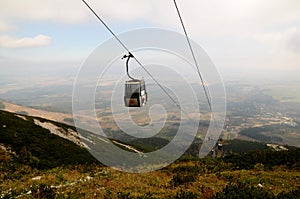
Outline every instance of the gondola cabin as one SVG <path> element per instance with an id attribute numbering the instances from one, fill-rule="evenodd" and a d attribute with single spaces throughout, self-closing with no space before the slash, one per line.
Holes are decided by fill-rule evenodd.
<path id="1" fill-rule="evenodd" d="M 143 80 L 132 79 L 134 80 L 129 80 L 125 82 L 125 91 L 124 102 L 126 107 L 141 107 L 146 105 L 147 99 L 147 94 L 144 80 L 142 79 Z"/>

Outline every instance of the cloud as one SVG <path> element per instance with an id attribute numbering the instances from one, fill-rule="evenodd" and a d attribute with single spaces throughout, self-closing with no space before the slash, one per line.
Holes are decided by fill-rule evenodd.
<path id="1" fill-rule="evenodd" d="M 255 35 L 254 38 L 262 43 L 267 46 L 274 52 L 289 53 L 300 53 L 300 28 L 296 27 L 292 27 L 281 31 L 265 33 Z"/>
<path id="2" fill-rule="evenodd" d="M 25 1 L 19 0 L 14 1 L 6 0 L 2 0 L 0 8 L 0 18 L 12 21 L 40 21 L 66 23 L 80 23 L 87 20 L 89 15 L 85 11 L 83 5 L 81 1 L 65 0 L 64 1 L 58 0 L 29 0 Z"/>
<path id="3" fill-rule="evenodd" d="M 15 30 L 15 27 L 11 25 L 10 25 L 7 23 L 1 20 L 0 21 L 0 32 L 4 32 L 13 30 L 14 28 Z"/>
<path id="4" fill-rule="evenodd" d="M 287 35 L 285 41 L 286 41 L 285 43 L 288 50 L 294 53 L 300 53 L 300 29 L 298 29 L 294 28 L 290 30 Z"/>
<path id="5" fill-rule="evenodd" d="M 260 54 L 261 60 L 258 62 L 261 64 L 261 68 L 266 68 L 268 64 L 271 68 L 275 68 L 292 69 L 299 68 L 300 64 L 300 28 L 296 26 L 291 27 L 284 29 L 258 34 L 253 37 L 256 41 L 260 43 L 260 50 L 262 51 Z M 255 61 L 259 60 L 258 57 L 255 57 Z M 246 61 L 249 62 L 249 60 Z"/>
<path id="6" fill-rule="evenodd" d="M 242 0 L 209 0 L 205 1 L 193 0 L 188 1 L 182 0 L 177 0 L 183 19 L 190 37 L 201 44 L 212 52 L 217 52 L 216 57 L 229 57 L 228 65 L 233 65 L 238 67 L 243 64 L 255 62 L 251 65 L 258 65 L 258 61 L 262 65 L 266 65 L 265 56 L 270 56 L 270 65 L 281 62 L 277 61 L 282 55 L 282 60 L 292 60 L 288 56 L 294 54 L 293 59 L 295 65 L 300 63 L 299 56 L 299 38 L 300 0 Z M 86 0 L 90 5 L 117 34 L 116 29 L 125 31 L 133 27 L 153 26 L 176 30 L 182 33 L 182 29 L 174 6 L 173 1 L 167 1 L 149 0 L 145 1 L 137 0 Z M 7 25 L 12 24 L 25 26 L 28 21 L 31 26 L 38 22 L 38 25 L 52 23 L 61 25 L 74 25 L 88 23 L 97 23 L 97 20 L 84 4 L 81 0 L 76 1 L 72 0 L 17 0 L 13 1 L 9 0 L 1 0 L 0 13 L 0 19 Z M 5 38 L 1 37 L 0 45 L 13 46 L 12 41 L 19 40 L 9 37 Z M 237 63 L 237 60 L 232 58 L 235 55 L 241 56 L 244 63 Z M 10 40 L 10 45 L 7 45 L 7 40 Z M 101 23 L 96 26 L 101 28 Z M 297 31 L 291 29 L 296 27 Z M 220 66 L 224 63 L 220 61 Z"/>
<path id="7" fill-rule="evenodd" d="M 179 6 L 184 20 L 190 33 L 196 36 L 215 36 L 247 34 L 251 34 L 265 27 L 292 21 L 299 20 L 300 16 L 300 0 L 294 0 L 285 1 L 281 0 L 225 0 L 197 1 L 199 0 L 187 1 L 177 1 Z M 86 0 L 104 20 L 110 24 L 115 22 L 119 23 L 134 22 L 147 22 L 168 28 L 181 30 L 177 15 L 172 1 L 165 1 L 149 0 L 145 1 L 137 0 L 109 0 Z M 94 22 L 95 18 L 82 1 L 64 0 L 33 0 L 21 1 L 1 0 L 0 17 L 4 19 L 21 20 L 54 21 L 54 22 L 75 24 L 90 21 Z"/>
<path id="8" fill-rule="evenodd" d="M 86 23 L 84 22 L 90 21 L 94 22 L 95 18 L 93 15 L 81 0 L 74 1 L 72 0 L 28 0 L 24 1 L 20 0 L 13 1 L 9 0 L 2 0 L 0 8 L 0 18 L 19 21 L 19 20 L 26 21 L 42 21 L 55 22 L 69 24 Z M 97 13 L 107 21 L 114 22 L 127 22 L 133 20 L 145 20 L 151 13 L 153 8 L 157 2 L 152 0 L 147 1 L 131 0 L 121 1 L 123 0 L 112 0 L 108 1 L 104 0 L 86 0 Z"/>
<path id="9" fill-rule="evenodd" d="M 178 3 L 181 7 L 181 10 L 184 20 L 189 28 L 190 32 L 194 32 L 195 36 L 210 36 L 214 37 L 235 36 L 243 37 L 255 34 L 264 30 L 272 28 L 276 26 L 297 21 L 299 21 L 300 15 L 300 0 L 294 0 L 285 1 L 279 0 L 242 0 L 244 1 L 236 0 L 213 0 L 211 1 L 193 1 L 193 4 L 189 1 L 178 1 Z"/>
<path id="10" fill-rule="evenodd" d="M 46 46 L 50 44 L 51 42 L 51 38 L 47 36 L 43 35 L 38 35 L 38 36 L 31 38 L 27 37 L 21 38 L 14 38 L 10 36 L 0 36 L 0 47 L 7 48 L 26 48 L 37 47 Z"/>

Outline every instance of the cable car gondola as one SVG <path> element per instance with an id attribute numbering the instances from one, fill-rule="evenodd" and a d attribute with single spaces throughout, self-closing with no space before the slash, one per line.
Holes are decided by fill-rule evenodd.
<path id="1" fill-rule="evenodd" d="M 133 56 L 130 52 L 129 55 L 124 55 L 122 59 L 127 58 L 126 65 L 126 70 L 128 77 L 132 80 L 127 80 L 125 83 L 125 90 L 124 99 L 124 103 L 126 107 L 142 107 L 146 105 L 147 99 L 147 94 L 146 89 L 145 82 L 142 78 L 141 80 L 137 79 L 134 78 L 129 75 L 128 69 L 129 59 L 134 57 Z"/>

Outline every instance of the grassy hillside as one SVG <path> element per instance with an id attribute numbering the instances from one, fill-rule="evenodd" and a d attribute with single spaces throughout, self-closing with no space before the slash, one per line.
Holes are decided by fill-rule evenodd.
<path id="1" fill-rule="evenodd" d="M 242 148 L 246 146 L 248 152 L 238 153 L 232 153 L 222 158 L 208 158 L 200 159 L 190 155 L 197 151 L 199 140 L 190 148 L 191 151 L 171 165 L 163 169 L 154 172 L 142 174 L 134 174 L 121 172 L 97 163 L 91 155 L 83 148 L 69 141 L 52 134 L 47 130 L 34 124 L 33 117 L 27 116 L 20 117 L 12 113 L 0 111 L 0 198 L 107 198 L 208 198 L 261 198 L 265 199 L 278 198 L 300 198 L 300 148 L 291 148 L 287 151 L 278 151 L 266 149 L 264 145 L 250 142 L 234 141 L 225 145 L 231 152 L 242 152 Z M 145 145 L 150 148 L 154 147 L 154 143 L 145 143 L 143 139 L 134 144 Z M 64 129 L 75 128 L 67 125 L 53 122 L 57 126 Z M 47 119 L 37 118 L 42 122 L 49 122 Z"/>
<path id="2" fill-rule="evenodd" d="M 237 155 L 228 159 L 208 158 L 203 159 L 191 158 L 180 159 L 166 168 L 154 172 L 143 174 L 133 174 L 121 172 L 112 169 L 98 164 L 90 164 L 71 166 L 61 166 L 46 170 L 33 169 L 32 167 L 25 165 L 19 165 L 17 171 L 7 170 L 3 170 L 5 167 L 4 163 L 10 164 L 10 169 L 16 167 L 15 163 L 11 162 L 13 157 L 8 153 L 0 149 L 1 159 L 0 190 L 3 198 L 13 198 L 18 196 L 20 198 L 129 198 L 231 198 L 262 198 L 266 199 L 270 198 L 300 198 L 300 172 L 299 155 L 294 162 L 275 162 L 270 166 L 266 166 L 261 163 L 259 159 L 253 159 L 253 166 L 250 168 L 234 165 L 231 160 L 234 159 L 236 163 L 244 161 L 249 155 L 248 153 Z M 279 152 L 267 150 L 274 158 Z M 299 149 L 290 152 L 299 154 Z M 264 161 L 269 164 L 267 160 Z"/>
<path id="3" fill-rule="evenodd" d="M 96 161 L 87 150 L 78 146 L 72 142 L 50 133 L 49 130 L 43 128 L 35 124 L 32 117 L 26 116 L 19 117 L 15 114 L 3 111 L 0 111 L 0 143 L 14 151 L 18 155 L 17 162 L 24 164 L 40 169 L 48 169 L 63 165 L 91 163 Z M 75 128 L 60 123 L 52 122 L 61 128 Z M 42 123 L 48 120 L 39 118 Z"/>

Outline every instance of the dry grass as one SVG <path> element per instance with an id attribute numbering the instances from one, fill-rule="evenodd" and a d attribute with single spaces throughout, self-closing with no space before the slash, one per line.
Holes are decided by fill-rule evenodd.
<path id="1" fill-rule="evenodd" d="M 177 162 L 164 169 L 150 173 L 136 174 L 120 172 L 107 167 L 97 165 L 87 166 L 77 166 L 74 168 L 64 168 L 60 167 L 46 171 L 31 170 L 25 166 L 22 170 L 27 171 L 18 179 L 3 180 L 5 175 L 1 174 L 0 186 L 3 193 L 7 193 L 11 189 L 21 198 L 31 198 L 33 187 L 39 188 L 43 185 L 50 187 L 55 194 L 57 198 L 77 197 L 82 198 L 113 198 L 129 196 L 135 198 L 141 196 L 152 196 L 156 198 L 169 198 L 173 197 L 181 190 L 192 192 L 203 198 L 209 198 L 217 192 L 221 191 L 230 181 L 239 181 L 246 182 L 254 186 L 259 183 L 263 185 L 265 189 L 276 194 L 285 191 L 289 191 L 296 188 L 300 185 L 300 171 L 292 170 L 288 170 L 283 167 L 278 167 L 273 170 L 268 171 L 258 170 L 244 170 L 216 172 L 206 171 L 202 173 L 184 171 L 180 173 L 177 169 L 199 167 L 204 165 L 196 161 L 189 161 L 185 162 Z M 178 173 L 189 175 L 194 175 L 193 180 L 174 186 L 171 179 Z M 37 176 L 41 176 L 41 180 L 32 180 Z"/>

